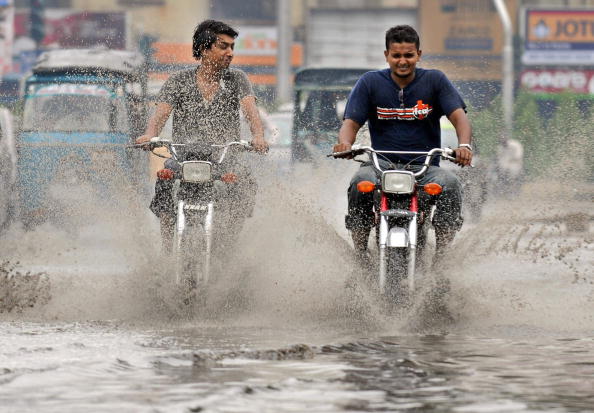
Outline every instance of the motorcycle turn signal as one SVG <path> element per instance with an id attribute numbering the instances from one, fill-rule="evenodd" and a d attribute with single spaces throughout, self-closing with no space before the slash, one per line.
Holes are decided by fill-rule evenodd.
<path id="1" fill-rule="evenodd" d="M 174 172 L 173 170 L 164 168 L 158 171 L 157 170 L 157 175 L 158 179 L 163 180 L 170 180 L 174 178 Z"/>
<path id="2" fill-rule="evenodd" d="M 428 194 L 431 195 L 437 195 L 441 194 L 442 190 L 442 186 L 436 183 L 432 182 L 433 183 L 428 183 L 423 186 L 424 191 Z"/>
<path id="3" fill-rule="evenodd" d="M 373 182 L 369 181 L 362 181 L 357 184 L 357 189 L 359 192 L 366 193 L 371 192 L 375 189 L 375 185 Z"/>
<path id="4" fill-rule="evenodd" d="M 221 176 L 221 180 L 226 183 L 234 183 L 238 181 L 238 177 L 236 174 L 232 173 L 227 173 Z"/>

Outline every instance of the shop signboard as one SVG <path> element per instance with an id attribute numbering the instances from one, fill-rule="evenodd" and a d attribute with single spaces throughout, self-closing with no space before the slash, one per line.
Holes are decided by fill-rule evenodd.
<path id="1" fill-rule="evenodd" d="M 105 46 L 112 49 L 126 49 L 126 17 L 125 12 L 85 12 L 63 9 L 47 9 L 44 14 L 46 34 L 42 42 L 42 46 L 70 48 Z M 28 11 L 19 11 L 15 17 L 14 28 L 16 37 L 29 36 L 30 17 Z"/>
<path id="2" fill-rule="evenodd" d="M 10 71 L 12 67 L 12 46 L 14 34 L 14 6 L 11 0 L 0 1 L 0 77 L 5 73 Z"/>
<path id="3" fill-rule="evenodd" d="M 594 66 L 594 10 L 560 9 L 525 9 L 524 29 L 525 44 L 522 62 L 526 65 L 553 66 L 567 65 Z"/>
<path id="4" fill-rule="evenodd" d="M 522 71 L 520 78 L 520 83 L 522 88 L 531 92 L 538 93 L 554 93 L 569 92 L 583 94 L 594 94 L 594 70 L 564 70 L 553 69 L 549 70 L 541 69 L 537 70 L 530 69 Z"/>
<path id="5" fill-rule="evenodd" d="M 269 56 L 277 54 L 277 28 L 274 26 L 243 26 L 238 29 L 240 34 L 235 43 L 235 52 L 239 55 L 248 55 Z"/>

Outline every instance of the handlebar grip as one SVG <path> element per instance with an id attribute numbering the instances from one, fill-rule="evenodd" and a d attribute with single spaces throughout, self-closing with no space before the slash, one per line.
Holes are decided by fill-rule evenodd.
<path id="1" fill-rule="evenodd" d="M 327 155 L 327 157 L 332 157 L 336 158 L 343 157 L 347 155 L 354 156 L 360 155 L 366 152 L 365 149 L 352 149 L 348 151 L 336 152 Z"/>
<path id="2" fill-rule="evenodd" d="M 455 161 L 456 160 L 455 156 L 455 152 L 453 148 L 447 147 L 448 148 L 444 148 L 442 154 L 441 152 L 441 157 L 444 159 L 451 161 Z"/>
<path id="3" fill-rule="evenodd" d="M 126 145 L 127 148 L 138 149 L 143 149 L 152 147 L 150 142 L 145 142 L 147 143 L 142 143 L 136 144 L 138 143 L 130 144 Z"/>

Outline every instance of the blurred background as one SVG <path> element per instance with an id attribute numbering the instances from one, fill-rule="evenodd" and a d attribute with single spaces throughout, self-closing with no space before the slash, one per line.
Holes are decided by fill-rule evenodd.
<path id="1" fill-rule="evenodd" d="M 1 71 L 0 100 L 4 105 L 14 105 L 19 98 L 19 80 L 29 72 L 37 55 L 44 49 L 105 46 L 116 49 L 133 49 L 142 51 L 149 60 L 149 91 L 156 93 L 171 71 L 196 63 L 191 56 L 191 35 L 196 24 L 207 18 L 219 19 L 230 23 L 240 31 L 234 65 L 247 72 L 257 91 L 262 106 L 269 110 L 277 109 L 282 103 L 293 102 L 291 78 L 299 68 L 309 66 L 380 68 L 385 66 L 382 52 L 385 29 L 397 24 L 410 24 L 417 28 L 421 36 L 424 68 L 440 68 L 457 84 L 467 101 L 476 109 L 487 108 L 501 92 L 504 30 L 494 2 L 488 0 L 215 0 L 0 0 L 1 15 L 0 62 Z M 513 33 L 513 82 L 515 95 L 523 91 L 538 95 L 539 114 L 551 116 L 562 91 L 576 95 L 581 111 L 589 110 L 594 82 L 594 0 L 508 0 L 502 2 L 507 8 Z"/>
<path id="2" fill-rule="evenodd" d="M 36 58 L 44 51 L 73 48 L 100 48 L 137 51 L 146 58 L 146 103 L 151 101 L 171 72 L 198 64 L 191 55 L 191 38 L 195 26 L 204 19 L 212 18 L 228 22 L 239 31 L 233 65 L 247 73 L 255 88 L 269 140 L 273 143 L 273 154 L 283 166 L 287 160 L 310 161 L 327 152 L 335 140 L 348 93 L 356 80 L 364 71 L 386 67 L 383 51 L 385 30 L 397 24 L 410 24 L 419 30 L 423 55 L 421 67 L 441 69 L 453 81 L 469 105 L 469 116 L 473 124 L 478 166 L 489 164 L 472 175 L 486 186 L 488 182 L 506 190 L 534 178 L 562 176 L 591 184 L 594 179 L 594 169 L 590 154 L 593 149 L 592 105 L 594 93 L 594 0 L 586 0 L 145 0 L 0 0 L 0 104 L 13 114 L 15 134 L 18 138 L 25 97 L 25 80 L 30 76 Z M 451 127 L 444 123 L 443 133 L 445 144 L 456 144 Z M 132 134 L 141 132 L 147 116 L 139 116 Z"/>

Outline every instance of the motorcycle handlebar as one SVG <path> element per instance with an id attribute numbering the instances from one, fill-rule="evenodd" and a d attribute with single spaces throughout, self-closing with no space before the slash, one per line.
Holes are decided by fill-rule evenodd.
<path id="1" fill-rule="evenodd" d="M 136 144 L 132 144 L 127 147 L 148 150 L 156 156 L 167 158 L 166 157 L 153 151 L 158 148 L 163 147 L 167 148 L 174 158 L 176 155 L 175 147 L 183 147 L 187 145 L 182 143 L 173 143 L 170 139 L 157 137 L 153 137 L 147 142 Z M 249 143 L 251 142 L 240 140 L 242 141 L 233 141 L 226 144 L 212 144 L 211 146 L 218 149 L 222 149 L 222 153 L 218 163 L 222 163 L 230 146 L 240 146 L 249 151 L 255 151 L 255 148 Z"/>
<path id="2" fill-rule="evenodd" d="M 415 176 L 419 176 L 425 173 L 430 164 L 431 161 L 434 156 L 438 155 L 445 159 L 455 162 L 454 150 L 448 147 L 444 148 L 434 148 L 427 152 L 423 151 L 382 151 L 376 150 L 369 146 L 364 146 L 354 145 L 350 151 L 337 152 L 327 155 L 328 157 L 341 158 L 339 157 L 349 156 L 353 157 L 364 153 L 368 153 L 372 154 L 373 162 L 377 169 L 380 169 L 376 154 L 387 154 L 410 155 L 425 155 L 425 160 L 423 164 L 423 168 L 414 174 Z"/>

